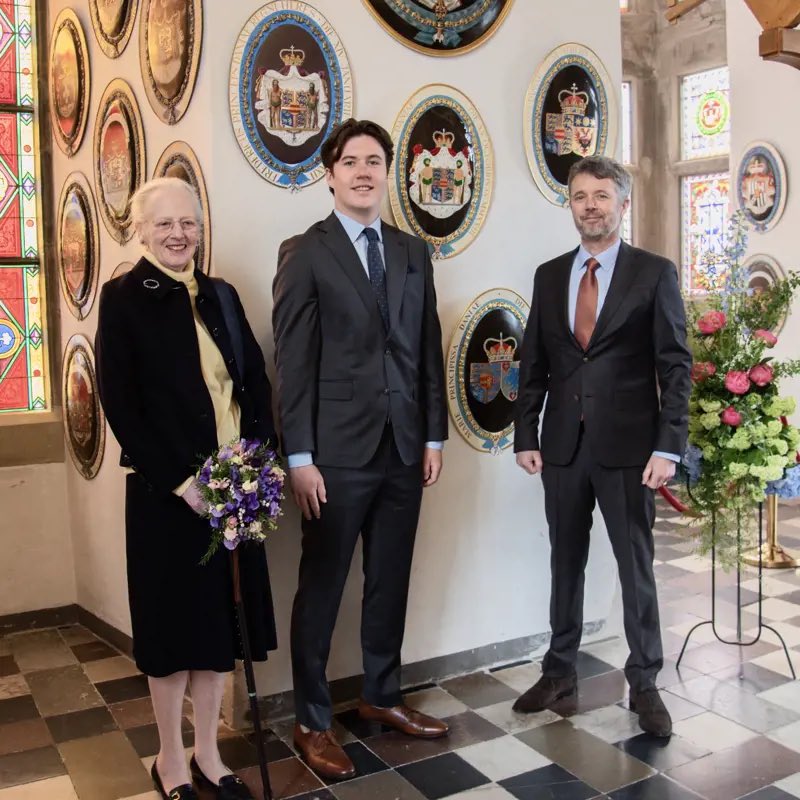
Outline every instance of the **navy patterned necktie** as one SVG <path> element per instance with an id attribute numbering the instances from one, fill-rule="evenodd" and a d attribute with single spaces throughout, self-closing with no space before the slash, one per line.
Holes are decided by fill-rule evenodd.
<path id="1" fill-rule="evenodd" d="M 386 286 L 385 268 L 378 241 L 378 233 L 374 228 L 365 227 L 363 233 L 368 240 L 367 255 L 367 262 L 370 281 L 376 296 L 377 304 L 386 330 L 389 330 L 389 317 L 388 298 Z"/>

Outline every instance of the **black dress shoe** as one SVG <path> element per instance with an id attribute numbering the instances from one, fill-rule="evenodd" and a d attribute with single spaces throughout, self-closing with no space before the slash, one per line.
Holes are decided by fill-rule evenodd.
<path id="1" fill-rule="evenodd" d="M 203 773 L 193 755 L 190 761 L 190 768 L 192 775 L 199 785 L 210 789 L 215 792 L 215 797 L 219 800 L 254 800 L 253 795 L 243 781 L 237 776 L 233 774 L 223 776 L 220 780 L 219 784 L 214 783 Z"/>
<path id="2" fill-rule="evenodd" d="M 544 710 L 558 700 L 574 693 L 577 687 L 577 678 L 576 673 L 568 676 L 555 678 L 543 676 L 529 689 L 517 699 L 512 708 L 513 711 L 521 713 L 532 713 Z"/>
<path id="3" fill-rule="evenodd" d="M 653 686 L 637 692 L 631 691 L 629 699 L 630 710 L 638 714 L 639 718 L 639 725 L 642 730 L 655 736 L 666 738 L 672 735 L 672 723 L 670 715 L 659 694 L 658 690 Z"/>
<path id="4" fill-rule="evenodd" d="M 167 792 L 164 787 L 156 766 L 156 762 L 154 760 L 151 770 L 151 776 L 153 781 L 163 800 L 199 800 L 198 796 L 191 784 L 183 784 L 174 788 Z"/>

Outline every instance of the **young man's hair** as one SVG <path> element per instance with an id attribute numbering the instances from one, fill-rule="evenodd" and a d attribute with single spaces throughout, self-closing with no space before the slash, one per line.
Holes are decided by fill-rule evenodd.
<path id="1" fill-rule="evenodd" d="M 632 184 L 632 178 L 629 172 L 618 162 L 611 158 L 603 156 L 588 156 L 572 164 L 568 176 L 568 188 L 571 192 L 572 181 L 579 175 L 588 174 L 598 179 L 611 179 L 616 185 L 620 202 L 624 202 L 630 195 Z"/>
<path id="2" fill-rule="evenodd" d="M 340 160 L 343 151 L 348 141 L 359 136 L 369 136 L 379 143 L 384 152 L 387 169 L 391 166 L 394 153 L 394 146 L 390 136 L 386 130 L 376 123 L 369 120 L 358 120 L 351 118 L 344 121 L 333 129 L 321 148 L 321 157 L 324 167 L 332 172 L 335 164 Z"/>

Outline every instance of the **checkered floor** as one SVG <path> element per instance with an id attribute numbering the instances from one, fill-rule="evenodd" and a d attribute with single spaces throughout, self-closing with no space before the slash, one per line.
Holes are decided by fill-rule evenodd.
<path id="1" fill-rule="evenodd" d="M 450 721 L 452 732 L 446 740 L 421 742 L 362 722 L 352 710 L 338 714 L 335 726 L 358 770 L 356 779 L 326 787 L 295 755 L 291 746 L 291 720 L 274 722 L 267 742 L 271 781 L 276 797 L 303 800 L 417 800 L 440 798 L 479 800 L 580 800 L 604 796 L 620 800 L 735 800 L 775 800 L 800 797 L 800 682 L 791 680 L 785 653 L 769 630 L 750 648 L 718 644 L 709 625 L 694 632 L 679 671 L 674 664 L 687 631 L 710 614 L 708 561 L 693 556 L 681 517 L 660 505 L 656 549 L 666 663 L 659 682 L 676 730 L 669 742 L 643 735 L 625 704 L 626 688 L 621 668 L 628 653 L 624 641 L 610 640 L 585 647 L 577 667 L 581 680 L 579 694 L 536 716 L 514 715 L 511 702 L 540 676 L 538 661 L 526 661 L 417 688 L 407 695 L 409 704 Z M 0 800 L 157 800 L 148 773 L 159 743 L 145 680 L 129 661 L 81 627 L 10 635 L 0 640 Z M 800 570 L 770 572 L 764 580 L 763 618 L 784 637 L 796 669 L 800 670 Z M 260 787 L 253 740 L 221 727 L 223 757 L 256 792 Z M 735 635 L 736 574 L 721 575 L 718 582 L 719 636 Z M 781 543 L 800 553 L 800 505 L 781 506 Z M 741 589 L 745 633 L 757 623 L 755 571 L 746 574 Z M 192 750 L 191 706 L 187 703 L 185 723 L 187 754 Z"/>

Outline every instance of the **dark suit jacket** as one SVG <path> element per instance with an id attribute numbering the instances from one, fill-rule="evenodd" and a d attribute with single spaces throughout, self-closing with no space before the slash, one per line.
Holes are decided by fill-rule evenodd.
<path id="1" fill-rule="evenodd" d="M 687 433 L 691 356 L 686 344 L 685 313 L 675 266 L 668 260 L 622 242 L 610 286 L 587 350 L 583 351 L 568 326 L 568 291 L 570 274 L 576 249 L 540 266 L 535 274 L 533 297 L 521 355 L 519 395 L 516 406 L 515 452 L 540 449 L 544 461 L 559 465 L 569 464 L 576 450 L 582 413 L 586 432 L 595 460 L 607 467 L 644 466 L 654 450 L 683 455 Z M 540 445 L 538 419 L 547 395 Z"/>
<path id="2" fill-rule="evenodd" d="M 338 218 L 333 214 L 282 244 L 273 289 L 273 323 L 276 347 L 277 387 L 284 451 L 289 454 L 311 450 L 318 465 L 356 468 L 365 465 L 375 453 L 389 417 L 399 454 L 406 465 L 421 461 L 425 442 L 447 439 L 447 424 L 441 330 L 437 313 L 431 261 L 425 242 L 382 222 L 390 328 L 386 333 L 366 270 Z"/>
<path id="3" fill-rule="evenodd" d="M 101 295 L 98 329 L 95 342 L 99 392 L 106 415 L 123 452 L 120 464 L 133 467 L 154 489 L 167 494 L 183 482 L 218 447 L 213 405 L 201 372 L 199 350 L 190 298 L 184 285 L 168 277 L 143 257 L 130 272 L 104 285 Z M 238 295 L 234 295 L 244 343 L 244 375 L 239 376 L 231 342 L 212 281 L 196 269 L 198 292 L 196 303 L 198 311 L 224 358 L 234 384 L 234 395 L 241 409 L 241 435 L 275 443 L 270 386 L 266 375 L 262 353 L 246 319 Z M 145 281 L 155 281 L 157 288 L 146 288 Z"/>

